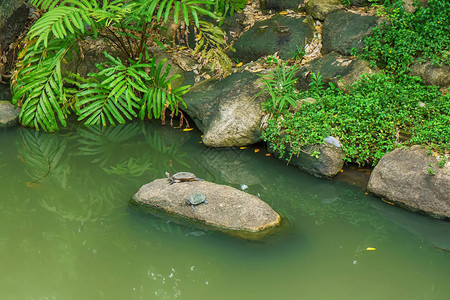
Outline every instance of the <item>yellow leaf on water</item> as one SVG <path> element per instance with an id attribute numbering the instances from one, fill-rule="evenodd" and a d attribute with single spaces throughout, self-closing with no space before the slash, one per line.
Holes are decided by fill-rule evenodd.
<path id="1" fill-rule="evenodd" d="M 377 248 L 369 247 L 365 249 L 368 251 L 375 251 L 376 249 Z"/>
<path id="2" fill-rule="evenodd" d="M 270 153 L 266 153 L 266 154 L 264 155 L 268 157 L 272 155 Z"/>
<path id="3" fill-rule="evenodd" d="M 183 46 L 179 48 L 179 50 L 183 50 L 188 48 L 185 46 Z"/>
<path id="4" fill-rule="evenodd" d="M 183 131 L 191 131 L 194 129 L 192 128 L 184 128 Z"/>
<path id="5" fill-rule="evenodd" d="M 201 135 L 201 138 L 203 138 L 203 135 Z"/>
<path id="6" fill-rule="evenodd" d="M 239 67 L 243 65 L 243 63 L 241 62 L 237 64 L 236 67 Z"/>
<path id="7" fill-rule="evenodd" d="M 254 152 L 257 153 L 261 150 L 259 149 L 255 149 Z"/>
<path id="8" fill-rule="evenodd" d="M 201 140 L 199 143 L 203 143 Z"/>
<path id="9" fill-rule="evenodd" d="M 246 147 L 240 147 L 241 150 L 248 148 Z"/>
<path id="10" fill-rule="evenodd" d="M 278 14 L 283 15 L 285 15 L 289 13 L 287 11 L 283 11 Z"/>

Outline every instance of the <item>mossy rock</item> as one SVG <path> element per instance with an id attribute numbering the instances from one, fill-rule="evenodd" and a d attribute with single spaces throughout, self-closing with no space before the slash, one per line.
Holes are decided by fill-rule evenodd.
<path id="1" fill-rule="evenodd" d="M 304 49 L 306 39 L 312 39 L 314 30 L 312 24 L 305 18 L 294 18 L 278 15 L 268 20 L 258 22 L 249 30 L 241 36 L 234 46 L 236 50 L 232 57 L 243 62 L 250 62 L 264 56 L 274 54 L 276 51 L 282 59 L 291 59 L 299 50 Z"/>
<path id="2" fill-rule="evenodd" d="M 364 46 L 364 38 L 372 34 L 372 28 L 378 25 L 379 18 L 375 16 L 366 16 L 344 11 L 337 11 L 328 15 L 325 20 L 322 31 L 323 37 L 323 42 L 322 53 L 325 54 L 334 51 L 346 55 L 351 55 L 351 49 L 355 48 L 360 52 Z"/>
<path id="3" fill-rule="evenodd" d="M 296 72 L 295 76 L 297 79 L 296 88 L 303 91 L 307 90 L 311 81 L 311 73 L 322 75 L 322 81 L 326 84 L 330 82 L 334 83 L 337 86 L 342 89 L 360 79 L 361 76 L 365 74 L 373 74 L 376 70 L 369 69 L 369 63 L 363 60 L 352 58 L 347 56 L 343 56 L 335 52 L 331 52 L 318 59 L 314 60 L 308 65 L 302 68 Z"/>
<path id="4" fill-rule="evenodd" d="M 288 9 L 295 10 L 300 6 L 298 5 L 304 4 L 304 0 L 260 0 L 260 8 L 264 11 L 268 10 L 275 11 L 282 11 Z"/>
<path id="5" fill-rule="evenodd" d="M 22 32 L 25 27 L 25 24 L 28 18 L 29 9 L 24 1 L 16 0 L 2 0 L 0 3 L 0 45 L 3 52 L 7 50 L 10 43 L 14 42 L 16 39 Z"/>

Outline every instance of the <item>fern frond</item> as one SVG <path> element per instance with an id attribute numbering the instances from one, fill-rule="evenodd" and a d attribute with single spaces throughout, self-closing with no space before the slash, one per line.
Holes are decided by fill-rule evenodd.
<path id="1" fill-rule="evenodd" d="M 59 40 L 52 40 L 47 48 L 40 47 L 37 51 L 31 51 L 24 55 L 24 59 L 20 65 L 17 78 L 13 87 L 13 104 L 23 103 L 19 117 L 20 121 L 23 125 L 52 132 L 59 129 L 59 123 L 66 127 L 66 119 L 67 111 L 65 104 L 67 100 L 65 87 L 61 72 L 61 61 L 72 46 L 75 40 L 66 40 L 61 45 Z"/>
<path id="2" fill-rule="evenodd" d="M 43 41 L 45 48 L 48 44 L 49 38 L 55 37 L 59 39 L 63 39 L 78 32 L 85 33 L 85 24 L 95 28 L 95 23 L 88 15 L 88 11 L 84 8 L 65 6 L 60 6 L 52 9 L 43 15 L 31 28 L 28 34 L 28 38 L 31 40 L 37 37 L 37 41 L 35 45 L 35 51 Z"/>
<path id="3" fill-rule="evenodd" d="M 189 25 L 191 19 L 198 27 L 199 19 L 199 15 L 207 15 L 214 19 L 218 19 L 218 16 L 212 12 L 203 7 L 210 7 L 214 4 L 214 0 L 143 0 L 137 8 L 137 13 L 146 17 L 146 21 L 150 22 L 154 16 L 159 21 L 167 22 L 173 11 L 174 24 L 179 24 L 180 20 L 185 24 Z"/>
<path id="4" fill-rule="evenodd" d="M 228 15 L 233 16 L 234 12 L 237 12 L 242 10 L 246 6 L 247 2 L 247 0 L 215 0 L 214 9 L 214 13 L 222 15 L 224 18 Z"/>
<path id="5" fill-rule="evenodd" d="M 233 50 L 231 46 L 227 45 L 225 32 L 220 28 L 206 21 L 200 21 L 200 25 L 198 29 L 198 33 L 196 37 L 197 44 L 193 52 L 194 55 L 198 55 L 203 64 L 211 63 L 213 68 L 217 70 L 222 76 L 226 76 L 231 73 L 232 61 L 226 53 L 229 50 Z"/>
<path id="6" fill-rule="evenodd" d="M 138 96 L 147 90 L 144 80 L 149 80 L 150 78 L 142 69 L 152 65 L 149 64 L 142 64 L 138 61 L 130 66 L 126 66 L 117 58 L 111 56 L 105 52 L 105 56 L 109 59 L 109 67 L 105 68 L 101 68 L 100 72 L 89 75 L 96 81 L 81 84 L 82 91 L 77 94 L 78 100 L 76 105 L 77 109 L 78 119 L 83 120 L 86 125 L 100 124 L 105 125 L 109 123 L 113 125 L 117 123 L 125 124 L 126 118 L 130 120 L 138 115 L 133 111 L 139 107 L 138 102 L 142 100 Z"/>
<path id="7" fill-rule="evenodd" d="M 168 77 L 170 70 L 170 65 L 167 65 L 166 69 L 163 73 L 162 71 L 167 60 L 168 59 L 164 59 L 157 65 L 153 56 L 151 63 L 150 74 L 149 72 L 150 79 L 147 83 L 148 88 L 139 104 L 140 104 L 139 116 L 142 120 L 146 117 L 150 119 L 153 118 L 162 118 L 164 110 L 168 108 L 178 114 L 178 104 L 186 105 L 181 96 L 188 92 L 189 86 L 183 86 L 176 89 L 172 90 L 171 86 L 171 82 L 177 78 L 179 78 L 179 75 Z"/>

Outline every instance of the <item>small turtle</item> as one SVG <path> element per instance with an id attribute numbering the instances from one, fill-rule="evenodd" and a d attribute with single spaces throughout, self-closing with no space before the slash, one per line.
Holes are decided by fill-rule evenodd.
<path id="1" fill-rule="evenodd" d="M 204 203 L 204 204 L 208 204 L 208 201 L 205 199 L 207 198 L 205 194 L 200 193 L 197 193 L 193 194 L 187 199 L 185 201 L 186 204 L 191 206 L 192 210 L 194 210 L 194 206 L 197 205 Z"/>
<path id="2" fill-rule="evenodd" d="M 164 172 L 167 177 L 170 184 L 182 182 L 191 181 L 200 181 L 205 180 L 197 177 L 196 176 L 196 175 L 190 172 L 179 172 L 173 175 L 168 172 Z"/>

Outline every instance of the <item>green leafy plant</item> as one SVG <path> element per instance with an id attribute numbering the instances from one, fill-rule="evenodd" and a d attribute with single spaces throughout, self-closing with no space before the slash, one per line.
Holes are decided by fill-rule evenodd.
<path id="1" fill-rule="evenodd" d="M 280 61 L 280 66 L 274 70 L 260 76 L 266 85 L 266 90 L 269 94 L 271 98 L 270 100 L 264 103 L 264 106 L 267 111 L 275 112 L 279 113 L 284 110 L 288 109 L 290 105 L 295 106 L 297 98 L 294 92 L 295 88 L 295 84 L 296 80 L 294 78 L 295 73 L 298 68 L 295 66 L 287 67 L 286 63 Z"/>
<path id="2" fill-rule="evenodd" d="M 103 0 L 31 0 L 32 4 L 46 13 L 30 28 L 24 48 L 20 54 L 16 72 L 12 82 L 13 102 L 22 108 L 19 120 L 25 125 L 46 131 L 55 131 L 67 125 L 67 117 L 72 113 L 76 113 L 79 120 L 83 120 L 86 125 L 123 123 L 135 117 L 160 118 L 164 120 L 166 110 L 172 111 L 172 116 L 178 113 L 179 104 L 185 105 L 181 97 L 188 90 L 187 86 L 177 88 L 171 87 L 175 78 L 168 75 L 171 66 L 165 66 L 165 61 L 157 64 L 154 56 L 150 53 L 149 46 L 162 44 L 158 39 L 157 31 L 164 24 L 172 24 L 175 30 L 186 28 L 191 25 L 199 31 L 196 37 L 197 45 L 193 52 L 194 56 L 200 54 L 203 64 L 210 63 L 223 75 L 228 74 L 231 68 L 231 62 L 226 53 L 230 48 L 225 44 L 224 32 L 217 27 L 200 19 L 202 15 L 217 19 L 221 16 L 243 7 L 243 1 L 229 0 L 220 1 L 206 0 Z M 113 46 L 114 53 L 104 53 L 108 61 L 100 67 L 98 73 L 91 73 L 87 79 L 73 73 L 70 79 L 62 69 L 62 64 L 71 59 L 74 52 L 83 57 L 81 43 L 88 39 L 103 39 Z"/>
<path id="3" fill-rule="evenodd" d="M 375 165 L 383 155 L 401 145 L 422 144 L 427 145 L 443 153 L 450 149 L 450 107 L 448 97 L 440 94 L 437 87 L 424 86 L 418 78 L 404 76 L 400 79 L 392 77 L 385 73 L 380 73 L 363 79 L 349 87 L 348 94 L 335 89 L 328 88 L 321 91 L 321 97 L 316 97 L 316 102 L 304 102 L 296 113 L 285 112 L 281 114 L 275 114 L 267 123 L 267 127 L 263 133 L 263 138 L 282 156 L 289 150 L 288 156 L 297 155 L 305 145 L 322 144 L 325 138 L 331 135 L 339 138 L 347 160 L 362 165 L 370 164 Z M 310 96 L 317 96 L 316 90 L 290 96 L 299 99 Z M 410 132 L 410 139 L 406 141 L 399 140 L 399 132 Z M 265 105 L 265 109 L 274 109 L 269 105 Z M 272 103 L 272 98 L 267 101 Z"/>
<path id="4" fill-rule="evenodd" d="M 386 8 L 386 16 L 387 20 L 385 23 L 373 28 L 373 35 L 365 39 L 365 47 L 360 56 L 370 62 L 372 66 L 376 66 L 383 68 L 392 73 L 396 73 L 401 74 L 409 71 L 409 67 L 414 61 L 418 57 L 431 60 L 435 64 L 445 63 L 450 65 L 450 40 L 448 37 L 448 29 L 450 25 L 450 1 L 431 0 L 427 2 L 427 7 L 419 6 L 414 13 L 409 13 L 404 10 L 402 1 L 394 2 L 391 6 Z"/>

